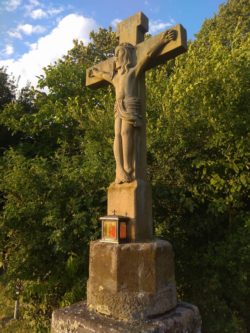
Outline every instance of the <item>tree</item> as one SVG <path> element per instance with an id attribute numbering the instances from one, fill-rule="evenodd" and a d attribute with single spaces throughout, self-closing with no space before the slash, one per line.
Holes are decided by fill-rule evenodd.
<path id="1" fill-rule="evenodd" d="M 3 201 L 4 205 L 0 218 L 0 252 L 5 270 L 2 281 L 7 282 L 10 290 L 14 293 L 16 281 L 21 281 L 22 286 L 23 316 L 29 320 L 34 329 L 41 331 L 48 329 L 52 308 L 69 304 L 84 297 L 86 281 L 88 274 L 88 245 L 90 240 L 97 237 L 100 229 L 98 219 L 104 212 L 106 200 L 106 184 L 112 177 L 112 142 L 113 130 L 110 125 L 113 114 L 106 111 L 112 109 L 113 97 L 110 89 L 100 91 L 97 95 L 85 87 L 85 68 L 87 63 L 92 64 L 101 54 L 104 58 L 108 48 L 115 48 L 116 39 L 111 31 L 102 29 L 96 34 L 92 33 L 93 41 L 107 40 L 108 45 L 103 43 L 104 50 L 91 44 L 86 47 L 76 41 L 73 49 L 63 58 L 45 69 L 45 75 L 40 77 L 39 87 L 49 89 L 48 93 L 42 92 L 31 87 L 23 90 L 14 103 L 6 105 L 0 117 L 1 123 L 15 133 L 19 133 L 22 138 L 17 146 L 8 149 L 5 153 L 2 162 L 0 188 L 4 195 Z"/>
<path id="2" fill-rule="evenodd" d="M 153 185 L 155 235 L 171 241 L 176 252 L 176 272 L 179 297 L 198 305 L 202 314 L 205 332 L 249 332 L 249 291 L 247 284 L 249 261 L 249 209 L 247 205 L 249 198 L 249 146 L 248 142 L 249 104 L 249 6 L 247 0 L 230 0 L 213 19 L 206 21 L 194 42 L 190 42 L 188 54 L 183 55 L 163 66 L 147 72 L 147 118 L 149 175 Z M 117 43 L 114 33 L 110 30 L 101 29 L 98 33 L 92 33 L 92 43 L 86 47 L 77 41 L 67 55 L 46 69 L 39 81 L 39 88 L 47 88 L 47 93 L 29 87 L 12 103 L 8 104 L 1 110 L 0 123 L 22 137 L 16 145 L 8 146 L 1 161 L 0 190 L 4 194 L 0 219 L 0 252 L 5 269 L 3 277 L 12 289 L 18 279 L 22 284 L 23 314 L 38 332 L 46 331 L 53 308 L 69 304 L 84 297 L 86 281 L 88 274 L 88 245 L 90 240 L 98 237 L 100 230 L 98 218 L 105 213 L 106 199 L 106 187 L 114 177 L 114 165 L 112 149 L 113 137 L 113 113 L 114 97 L 111 88 L 93 91 L 85 87 L 85 68 L 111 55 Z"/>
<path id="3" fill-rule="evenodd" d="M 0 114 L 5 105 L 9 103 L 15 99 L 15 88 L 14 81 L 10 78 L 6 72 L 6 70 L 4 67 L 0 67 Z M 0 124 L 0 154 L 2 154 L 3 150 L 11 144 L 15 142 L 15 139 L 8 130 L 8 129 Z"/>
<path id="4" fill-rule="evenodd" d="M 249 5 L 247 1 L 231 1 L 221 7 L 219 14 L 205 22 L 195 41 L 190 43 L 188 54 L 178 57 L 173 66 L 169 63 L 168 76 L 164 70 L 148 73 L 149 103 L 149 151 L 150 169 L 154 192 L 154 208 L 157 234 L 168 239 L 173 243 L 176 254 L 177 266 L 177 285 L 180 296 L 195 303 L 199 306 L 203 318 L 204 332 L 246 332 L 250 329 L 249 316 L 246 310 L 249 306 L 249 289 L 247 285 L 250 259 L 249 252 L 249 167 L 249 79 L 250 75 L 249 58 Z M 156 117 L 154 100 L 160 100 Z M 154 88 L 149 89 L 154 81 Z M 168 86 L 166 90 L 164 79 Z"/>
<path id="5" fill-rule="evenodd" d="M 0 67 L 0 108 L 2 109 L 4 105 L 10 102 L 14 99 L 15 95 L 15 86 L 13 80 L 11 79 L 10 78 L 6 72 L 6 70 L 4 67 Z"/>

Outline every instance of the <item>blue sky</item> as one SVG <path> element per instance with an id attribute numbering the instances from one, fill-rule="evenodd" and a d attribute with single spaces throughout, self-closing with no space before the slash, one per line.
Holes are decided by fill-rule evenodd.
<path id="1" fill-rule="evenodd" d="M 0 66 L 7 66 L 9 71 L 19 80 L 19 87 L 24 86 L 28 81 L 36 85 L 36 76 L 42 74 L 42 68 L 52 63 L 66 53 L 72 46 L 73 38 L 81 39 L 86 45 L 89 41 L 89 32 L 98 28 L 111 26 L 115 27 L 115 23 L 141 10 L 149 18 L 150 26 L 150 33 L 154 35 L 178 23 L 182 24 L 187 30 L 189 39 L 193 39 L 200 28 L 204 19 L 212 17 L 218 10 L 220 5 L 226 1 L 220 0 L 74 0 L 70 1 L 62 0 L 0 0 Z"/>

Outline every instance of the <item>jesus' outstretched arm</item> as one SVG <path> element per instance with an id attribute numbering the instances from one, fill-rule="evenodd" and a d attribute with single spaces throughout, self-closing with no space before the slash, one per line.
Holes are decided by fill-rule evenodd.
<path id="1" fill-rule="evenodd" d="M 108 83 L 112 83 L 112 73 L 110 72 L 103 71 L 95 67 L 94 67 L 90 69 L 88 74 L 90 78 L 91 77 L 96 77 L 100 79 L 105 79 L 103 80 L 110 82 Z"/>
<path id="2" fill-rule="evenodd" d="M 138 63 L 136 66 L 136 72 L 135 70 L 136 76 L 139 76 L 144 70 L 148 62 L 149 61 L 155 56 L 159 53 L 164 46 L 171 41 L 176 39 L 176 31 L 174 30 L 167 30 L 162 34 L 161 38 L 146 54 Z"/>

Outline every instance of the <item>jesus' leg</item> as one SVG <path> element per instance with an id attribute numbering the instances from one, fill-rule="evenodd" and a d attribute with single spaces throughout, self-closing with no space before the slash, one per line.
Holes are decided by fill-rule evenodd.
<path id="1" fill-rule="evenodd" d="M 123 120 L 122 123 L 121 133 L 122 135 L 122 141 L 123 161 L 123 167 L 125 171 L 129 177 L 129 181 L 133 180 L 132 179 L 133 163 L 133 144 L 134 128 L 131 124 Z"/>
<path id="2" fill-rule="evenodd" d="M 115 131 L 114 148 L 113 146 L 114 151 L 114 155 L 116 162 L 116 177 L 115 182 L 119 184 L 120 183 L 128 182 L 129 178 L 123 167 L 123 155 L 122 140 L 121 133 L 122 121 L 119 117 L 115 117 Z"/>

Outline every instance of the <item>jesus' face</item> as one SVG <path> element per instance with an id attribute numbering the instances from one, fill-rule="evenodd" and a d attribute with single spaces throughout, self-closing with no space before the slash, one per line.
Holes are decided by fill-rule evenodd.
<path id="1" fill-rule="evenodd" d="M 128 43 L 121 43 L 115 50 L 115 69 L 117 70 L 121 69 L 121 74 L 124 74 L 128 72 L 131 67 L 133 67 L 133 57 L 134 49 L 133 45 L 132 45 Z"/>
<path id="2" fill-rule="evenodd" d="M 124 60 L 125 52 L 124 48 L 120 47 L 119 46 L 116 50 L 115 54 L 115 58 L 116 68 L 117 69 L 121 68 L 124 63 Z"/>

